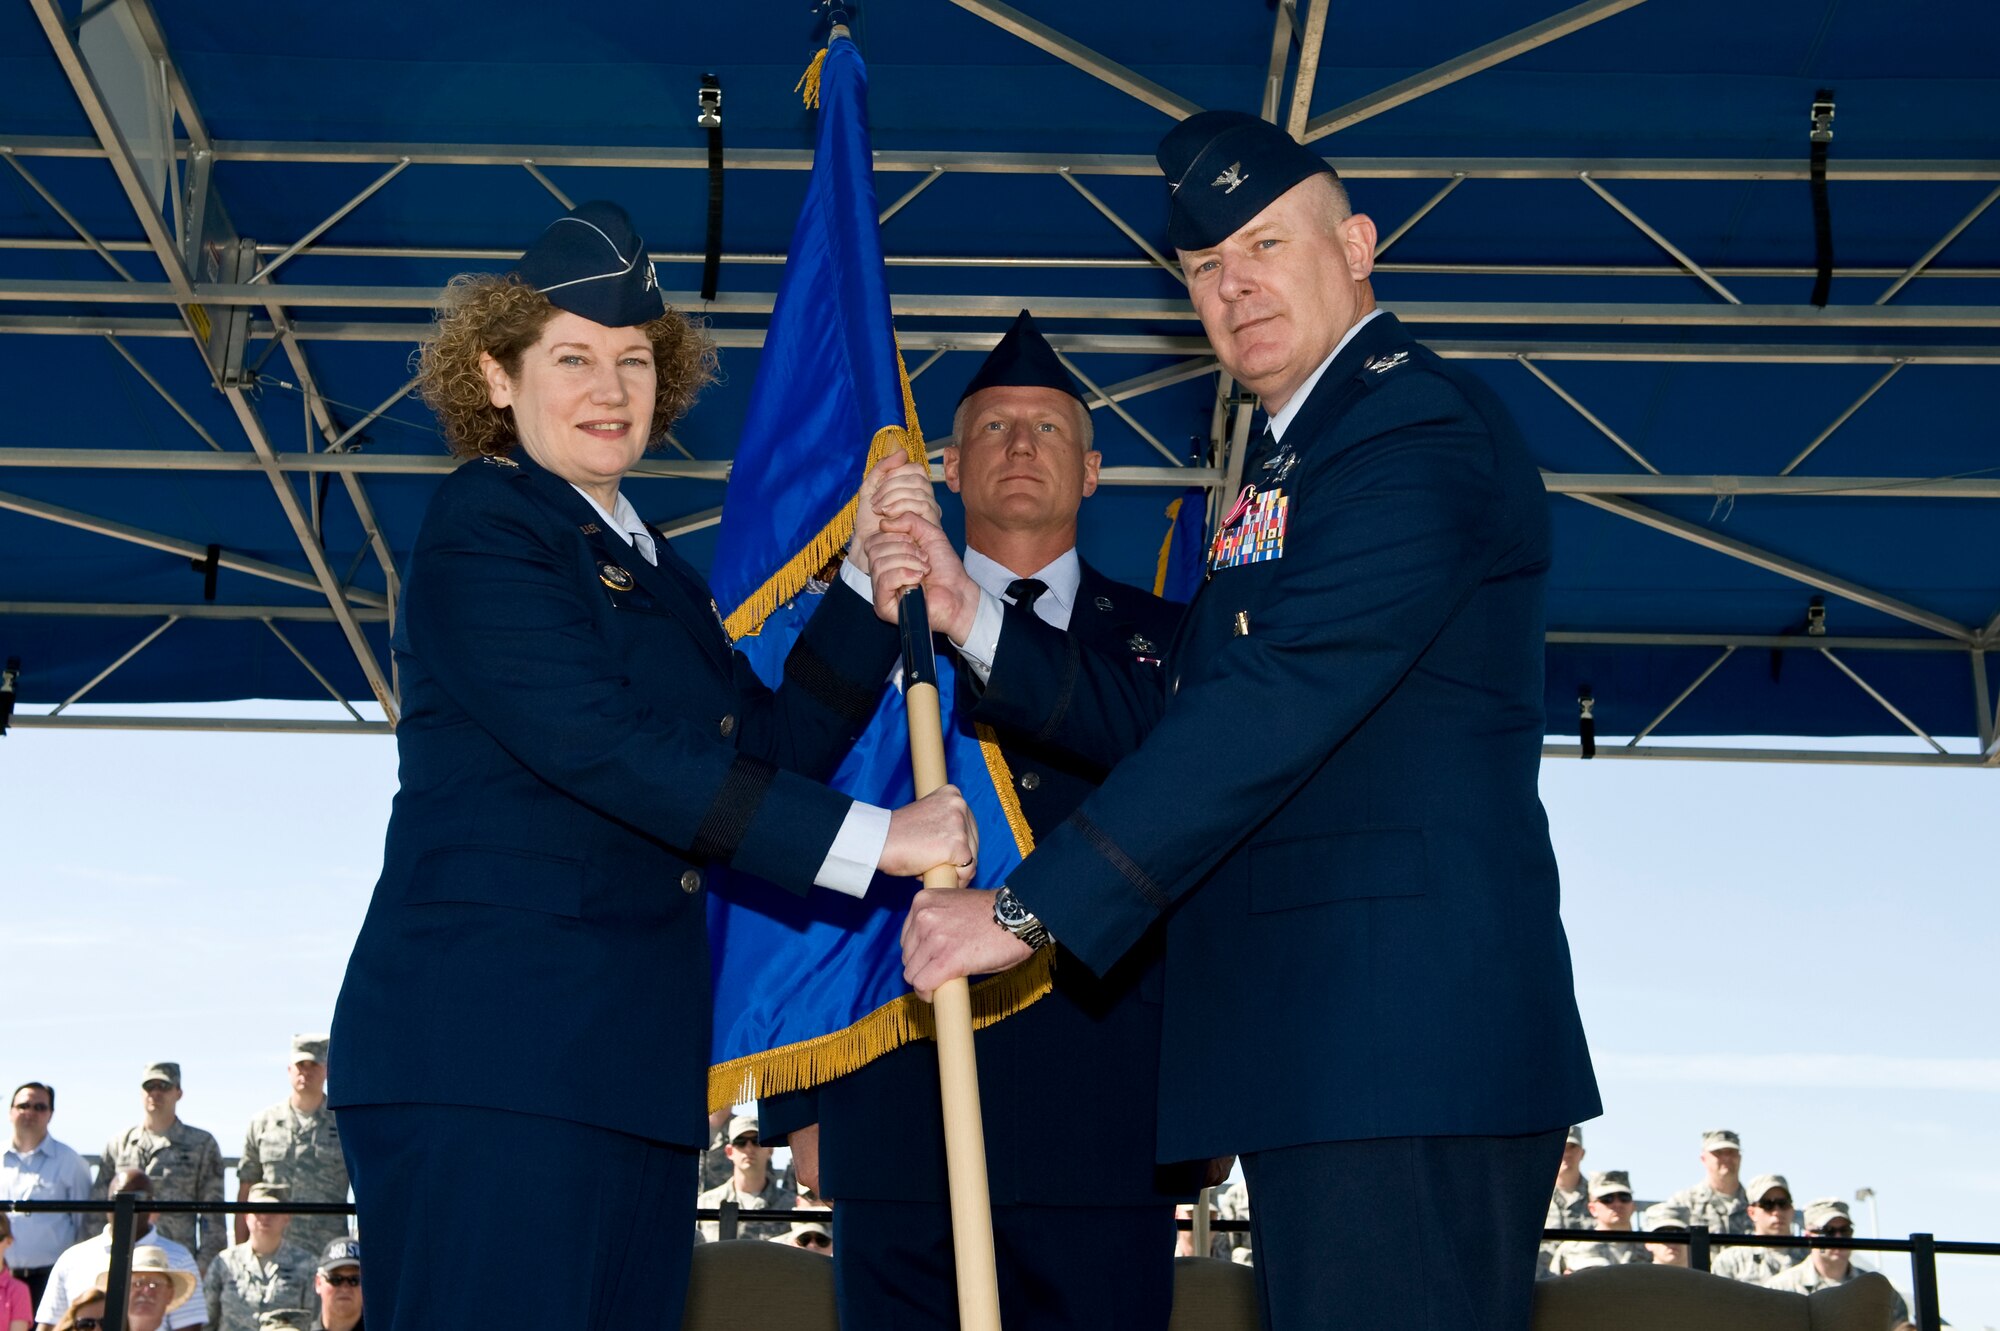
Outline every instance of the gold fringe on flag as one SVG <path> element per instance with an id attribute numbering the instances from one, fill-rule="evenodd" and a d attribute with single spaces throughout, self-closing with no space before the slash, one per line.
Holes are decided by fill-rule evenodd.
<path id="1" fill-rule="evenodd" d="M 732 641 L 757 634 L 765 620 L 782 605 L 796 597 L 819 571 L 847 546 L 852 537 L 858 502 L 858 490 L 832 520 L 744 601 L 724 617 L 725 628 Z M 870 469 L 890 453 L 899 450 L 929 473 L 927 452 L 917 415 L 907 371 L 898 348 L 897 363 L 908 428 L 900 425 L 884 426 L 873 435 L 865 469 Z"/>
<path id="2" fill-rule="evenodd" d="M 1153 590 L 1154 596 L 1164 596 L 1175 525 L 1185 497 L 1181 496 L 1171 501 L 1164 511 L 1168 522 L 1168 528 L 1158 554 Z"/>
<path id="3" fill-rule="evenodd" d="M 794 92 L 802 92 L 804 105 L 808 109 L 817 110 L 820 105 L 820 90 L 822 69 L 828 52 L 823 48 L 813 58 L 795 86 Z"/>
<path id="4" fill-rule="evenodd" d="M 899 996 L 839 1031 L 710 1067 L 708 1101 L 713 1111 L 768 1095 L 807 1089 L 856 1070 L 876 1058 L 918 1039 L 935 1039 L 933 1008 L 912 993 Z M 1054 949 L 1042 948 L 1016 968 L 977 982 L 971 988 L 974 1029 L 984 1029 L 1026 1008 L 1049 992 L 1053 983 Z M 1011 770 L 990 727 L 978 725 L 976 730 L 986 764 L 1021 857 L 1025 858 L 1034 848 L 1033 835 L 1018 802 Z"/>

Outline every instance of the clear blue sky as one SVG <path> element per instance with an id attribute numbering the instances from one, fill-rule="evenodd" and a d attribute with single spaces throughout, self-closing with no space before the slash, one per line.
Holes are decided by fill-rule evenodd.
<path id="1" fill-rule="evenodd" d="M 1548 763 L 1542 782 L 1564 875 L 1564 912 L 1608 1113 L 1587 1127 L 1588 1167 L 1630 1169 L 1639 1194 L 1655 1198 L 1696 1180 L 1699 1132 L 1729 1126 L 1743 1135 L 1747 1173 L 1784 1172 L 1801 1200 L 1876 1188 L 1883 1232 L 2000 1238 L 2000 1060 L 1991 1015 L 1995 939 L 2000 939 L 1992 818 L 2000 773 L 1598 760 Z M 54 1133 L 88 1154 L 137 1117 L 139 1070 L 154 1058 L 178 1059 L 186 1070 L 185 1120 L 213 1131 L 234 1155 L 250 1114 L 282 1097 L 286 1044 L 293 1031 L 323 1030 L 375 875 L 395 776 L 394 741 L 377 738 L 15 730 L 0 740 L 0 837 L 4 837 L 6 1001 L 0 1004 L 0 1081 L 51 1080 L 60 1091 Z M 2000 1259 L 1945 1264 L 1943 1310 L 1961 1328 L 2000 1326 Z M 1892 1260 L 1884 1268 L 1907 1291 L 1908 1269 Z"/>

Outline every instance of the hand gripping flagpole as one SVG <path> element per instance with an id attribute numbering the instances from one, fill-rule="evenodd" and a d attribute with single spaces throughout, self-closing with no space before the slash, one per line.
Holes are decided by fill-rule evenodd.
<path id="1" fill-rule="evenodd" d="M 996 1267 L 968 979 L 958 977 L 940 986 L 933 997 L 960 1325 L 961 1331 L 1000 1331 Z M 934 647 L 923 589 L 915 586 L 903 594 L 899 606 L 906 702 L 916 797 L 923 798 L 946 784 L 947 776 Z M 957 888 L 954 866 L 945 863 L 928 870 L 923 878 L 925 888 Z"/>

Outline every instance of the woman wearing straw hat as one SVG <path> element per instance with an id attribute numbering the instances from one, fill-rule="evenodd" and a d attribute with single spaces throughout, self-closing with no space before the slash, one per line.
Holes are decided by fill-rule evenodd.
<path id="1" fill-rule="evenodd" d="M 364 1312 L 372 1331 L 463 1325 L 677 1325 L 687 1278 L 697 1152 L 705 1143 L 710 981 L 703 889 L 723 866 L 802 894 L 816 886 L 861 895 L 876 869 L 901 875 L 974 859 L 972 820 L 955 789 L 888 813 L 821 786 L 866 722 L 895 655 L 897 636 L 854 591 L 833 587 L 787 660 L 784 687 L 767 690 L 729 643 L 705 583 L 635 511 L 620 483 L 713 376 L 713 352 L 698 330 L 664 303 L 641 239 L 616 204 L 587 203 L 554 222 L 510 274 L 455 278 L 422 354 L 422 388 L 463 464 L 437 488 L 409 562 L 393 641 L 404 707 L 397 729 L 401 776 L 379 879 L 344 982 L 331 1033 L 341 1136 L 371 1257 Z M 855 547 L 878 530 L 877 507 L 936 510 L 918 470 L 886 462 L 863 484 Z M 493 1280 L 493 1254 L 518 1248 L 523 1208 L 535 1215 L 532 1279 Z"/>

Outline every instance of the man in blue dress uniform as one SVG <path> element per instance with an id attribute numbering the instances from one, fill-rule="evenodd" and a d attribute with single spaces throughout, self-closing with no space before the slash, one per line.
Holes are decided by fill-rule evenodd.
<path id="1" fill-rule="evenodd" d="M 907 976 L 923 992 L 952 976 L 1005 969 L 1052 937 L 1087 968 L 1106 973 L 1164 917 L 1167 957 L 1158 1148 L 1164 1158 L 1244 1156 L 1265 1325 L 1299 1329 L 1354 1317 L 1397 1331 L 1516 1331 L 1529 1325 L 1536 1240 L 1567 1125 L 1600 1112 L 1558 911 L 1558 875 L 1536 786 L 1543 728 L 1543 631 L 1550 530 L 1543 488 L 1522 437 L 1492 392 L 1415 341 L 1372 300 L 1373 222 L 1351 211 L 1331 169 L 1272 125 L 1234 112 L 1205 112 L 1170 131 L 1158 153 L 1171 193 L 1170 229 L 1197 309 L 1224 368 L 1260 395 L 1271 418 L 1211 549 L 1209 576 L 1157 672 L 1087 648 L 982 591 L 925 523 L 903 524 L 927 559 L 932 622 L 987 679 L 975 717 L 1033 732 L 1115 769 L 997 893 L 920 893 L 904 935 Z M 900 577 L 876 577 L 877 611 L 892 610 Z M 1244 1002 L 1217 1004 L 1217 988 L 1235 985 Z"/>
<path id="2" fill-rule="evenodd" d="M 1058 957 L 1052 993 L 976 1036 L 1003 1323 L 1039 1331 L 1165 1331 L 1172 1299 L 1173 1205 L 1202 1186 L 1199 1167 L 1158 1167 L 1153 1126 L 1159 1059 L 1161 960 L 1156 930 L 1101 978 L 1068 957 Z M 1025 311 L 969 381 L 955 412 L 953 444 L 944 451 L 945 482 L 965 501 L 966 569 L 980 586 L 1090 648 L 1156 672 L 1182 608 L 1106 577 L 1080 560 L 1076 547 L 1078 506 L 1096 488 L 1099 460 L 1082 391 Z M 792 1131 L 795 1159 L 818 1154 L 818 1187 L 834 1201 L 836 1285 L 842 1325 L 874 1331 L 949 1331 L 958 1321 L 935 1045 L 918 1041 L 803 1096 L 766 1099 L 765 1119 L 818 1120 L 817 1134 Z M 1057 828 L 1104 776 L 1103 768 L 1014 730 L 996 735 L 1022 813 L 1036 837 Z M 955 724 L 973 727 L 963 706 Z"/>

